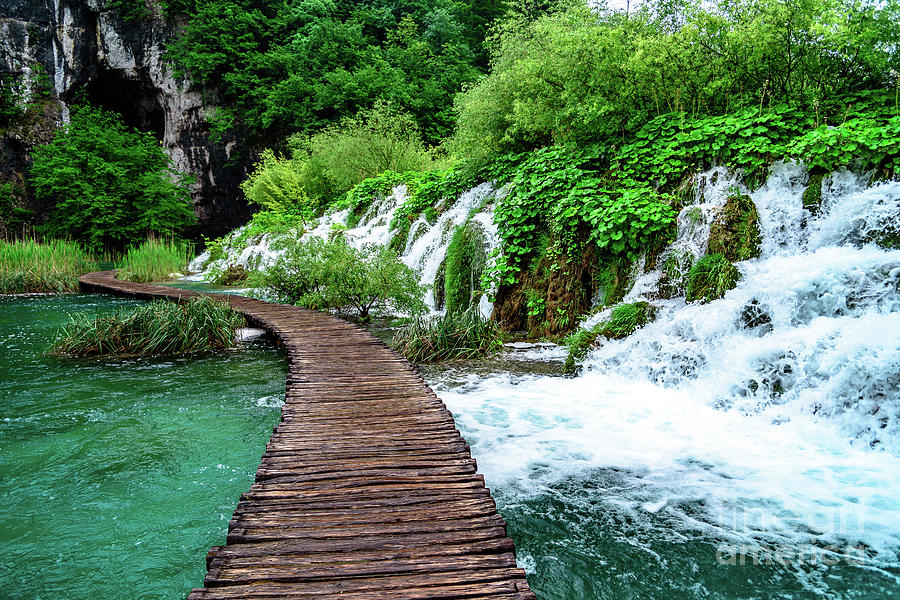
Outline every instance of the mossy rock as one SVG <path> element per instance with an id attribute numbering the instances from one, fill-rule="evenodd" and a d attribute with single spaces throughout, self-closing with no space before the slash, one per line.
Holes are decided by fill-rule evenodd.
<path id="1" fill-rule="evenodd" d="M 728 198 L 725 204 L 719 211 L 711 224 L 708 248 L 709 254 L 721 254 L 729 261 L 735 262 L 755 258 L 760 256 L 761 237 L 758 212 L 756 207 L 749 195 L 736 195 Z"/>
<path id="2" fill-rule="evenodd" d="M 479 223 L 472 220 L 456 228 L 447 251 L 445 260 L 444 297 L 447 311 L 453 313 L 462 312 L 479 300 L 481 295 L 480 286 L 481 275 L 487 260 L 486 247 L 486 237 Z"/>
<path id="3" fill-rule="evenodd" d="M 813 214 L 815 214 L 820 210 L 822 199 L 822 184 L 825 174 L 815 174 L 810 177 L 808 186 L 803 193 L 802 198 L 803 206 Z"/>
<path id="4" fill-rule="evenodd" d="M 736 286 L 741 277 L 739 270 L 722 254 L 713 254 L 702 257 L 692 268 L 688 275 L 686 294 L 686 301 L 691 302 L 695 301 L 708 302 L 723 297 L 726 292 Z"/>
<path id="5" fill-rule="evenodd" d="M 234 285 L 246 281 L 249 274 L 247 270 L 241 265 L 237 264 L 238 265 L 229 265 L 216 280 L 216 283 L 223 285 Z"/>
<path id="6" fill-rule="evenodd" d="M 433 297 L 436 310 L 442 310 L 445 306 L 445 286 L 446 264 L 446 257 L 440 264 L 436 273 L 433 288 Z"/>

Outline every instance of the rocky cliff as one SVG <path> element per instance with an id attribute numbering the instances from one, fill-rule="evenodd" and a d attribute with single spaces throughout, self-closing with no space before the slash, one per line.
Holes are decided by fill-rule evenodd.
<path id="1" fill-rule="evenodd" d="M 0 171 L 6 181 L 21 179 L 28 166 L 28 151 L 34 144 L 44 142 L 68 117 L 68 104 L 84 94 L 91 102 L 121 113 L 127 123 L 157 136 L 179 170 L 196 175 L 193 199 L 202 234 L 220 235 L 245 220 L 249 213 L 237 187 L 246 171 L 247 156 L 233 138 L 213 143 L 204 117 L 209 109 L 199 92 L 189 89 L 189 82 L 178 77 L 164 58 L 166 44 L 176 33 L 176 26 L 153 14 L 152 1 L 149 17 L 128 22 L 101 0 L 0 0 L 0 74 L 17 84 L 18 94 L 31 104 L 25 116 L 4 132 L 0 141 Z"/>

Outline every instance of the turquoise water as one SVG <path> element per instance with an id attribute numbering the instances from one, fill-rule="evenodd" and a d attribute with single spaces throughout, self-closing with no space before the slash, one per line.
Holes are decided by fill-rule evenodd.
<path id="1" fill-rule="evenodd" d="M 0 596 L 7 598 L 183 598 L 191 588 L 202 585 L 209 546 L 224 543 L 227 525 L 241 493 L 249 487 L 274 424 L 278 421 L 284 390 L 285 360 L 270 342 L 258 341 L 224 355 L 174 359 L 64 359 L 43 356 L 61 324 L 72 311 L 105 311 L 138 303 L 102 296 L 72 295 L 0 299 L 0 554 Z"/>

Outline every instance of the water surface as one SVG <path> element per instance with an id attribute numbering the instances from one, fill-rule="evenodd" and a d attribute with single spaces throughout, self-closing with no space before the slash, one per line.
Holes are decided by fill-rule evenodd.
<path id="1" fill-rule="evenodd" d="M 205 572 L 205 556 L 210 546 L 224 543 L 227 525 L 241 493 L 249 488 L 283 401 L 286 366 L 282 355 L 267 340 L 250 341 L 240 350 L 220 355 L 173 359 L 66 359 L 43 355 L 69 312 L 106 311 L 138 304 L 134 301 L 95 295 L 0 298 L 0 553 L 0 596 L 7 598 L 183 598 L 191 588 L 201 586 Z"/>

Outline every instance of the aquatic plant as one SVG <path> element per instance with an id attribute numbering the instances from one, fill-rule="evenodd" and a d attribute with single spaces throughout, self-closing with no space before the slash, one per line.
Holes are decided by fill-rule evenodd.
<path id="1" fill-rule="evenodd" d="M 129 310 L 102 315 L 79 313 L 72 315 L 70 321 L 62 327 L 50 353 L 77 356 L 120 354 L 151 355 L 181 355 L 225 349 L 235 345 L 235 330 L 245 326 L 245 318 L 225 303 L 208 297 L 200 297 L 181 304 L 160 300 Z"/>
<path id="2" fill-rule="evenodd" d="M 478 301 L 481 295 L 480 286 L 482 273 L 487 259 L 485 248 L 486 240 L 483 232 L 478 223 L 470 221 L 456 229 L 448 247 L 445 261 L 444 288 L 444 296 L 447 312 L 462 312 Z"/>
<path id="3" fill-rule="evenodd" d="M 171 239 L 165 240 L 151 238 L 136 247 L 129 248 L 124 257 L 117 274 L 118 278 L 126 281 L 141 282 L 159 281 L 171 278 L 172 274 L 185 272 L 188 263 L 193 255 L 192 250 L 187 245 Z"/>
<path id="4" fill-rule="evenodd" d="M 92 269 L 94 264 L 93 258 L 77 244 L 69 241 L 51 240 L 41 243 L 31 239 L 14 241 L 0 240 L 0 290 L 1 294 L 70 292 L 78 290 L 78 277 Z"/>
<path id="5" fill-rule="evenodd" d="M 734 288 L 741 277 L 739 270 L 721 254 L 710 254 L 697 261 L 688 274 L 686 292 L 686 300 L 690 302 L 698 300 L 705 303 L 723 297 L 727 291 Z"/>
<path id="6" fill-rule="evenodd" d="M 726 202 L 717 213 L 710 227 L 709 244 L 709 254 L 721 254 L 730 261 L 741 261 L 759 257 L 760 253 L 761 236 L 759 224 L 759 214 L 753 201 L 747 194 L 737 194 L 729 197 Z"/>
<path id="7" fill-rule="evenodd" d="M 502 331 L 497 323 L 483 317 L 477 308 L 471 308 L 466 311 L 439 316 L 416 319 L 396 333 L 392 341 L 392 347 L 412 363 L 429 363 L 443 360 L 476 358 L 496 353 L 502 348 Z"/>

